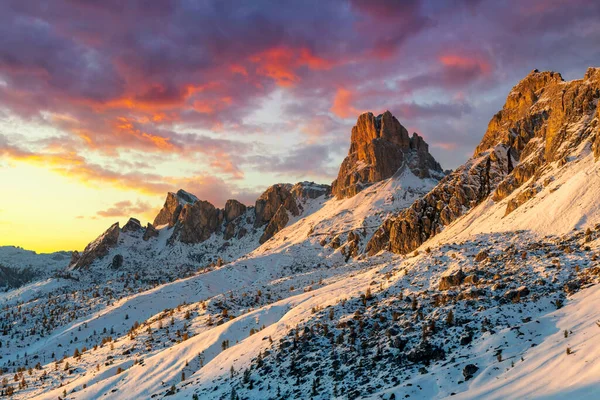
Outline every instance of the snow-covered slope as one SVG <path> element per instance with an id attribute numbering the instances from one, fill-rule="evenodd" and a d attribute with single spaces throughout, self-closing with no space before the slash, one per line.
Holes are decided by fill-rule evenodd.
<path id="1" fill-rule="evenodd" d="M 70 252 L 60 252 L 40 254 L 17 247 L 11 246 L 0 246 L 0 289 L 7 288 L 15 288 L 33 280 L 41 280 L 52 276 L 58 271 L 64 268 L 70 258 Z"/>
<path id="2" fill-rule="evenodd" d="M 425 247 L 451 240 L 464 239 L 481 233 L 527 231 L 540 237 L 553 234 L 565 234 L 575 229 L 593 228 L 600 220 L 600 166 L 591 151 L 589 143 L 585 143 L 571 156 L 568 165 L 561 166 L 554 164 L 542 175 L 530 181 L 544 182 L 544 187 L 530 199 L 510 213 L 506 214 L 507 205 L 522 193 L 518 191 L 498 202 L 489 198 L 474 209 L 467 215 L 446 228 L 441 234 L 423 245 Z"/>

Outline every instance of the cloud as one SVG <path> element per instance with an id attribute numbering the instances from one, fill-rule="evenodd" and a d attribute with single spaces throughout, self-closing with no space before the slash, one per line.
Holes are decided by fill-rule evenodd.
<path id="1" fill-rule="evenodd" d="M 101 210 L 96 213 L 99 216 L 104 218 L 115 217 L 127 217 L 134 216 L 142 214 L 149 212 L 152 208 L 149 203 L 145 202 L 137 201 L 135 204 L 128 200 L 124 200 L 116 203 L 112 206 L 105 210 Z"/>

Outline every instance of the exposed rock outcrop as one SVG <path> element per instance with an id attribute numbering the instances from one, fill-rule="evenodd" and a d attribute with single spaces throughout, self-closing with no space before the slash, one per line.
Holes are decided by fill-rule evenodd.
<path id="1" fill-rule="evenodd" d="M 172 243 L 175 239 L 188 244 L 200 243 L 208 239 L 219 227 L 223 221 L 223 211 L 214 207 L 210 202 L 199 200 L 192 204 L 188 203 L 183 206 L 180 212 L 172 235 L 168 240 Z"/>
<path id="2" fill-rule="evenodd" d="M 286 226 L 289 221 L 288 211 L 284 205 L 280 205 L 275 214 L 271 219 L 264 231 L 259 241 L 261 244 L 265 242 Z"/>
<path id="3" fill-rule="evenodd" d="M 297 205 L 295 196 L 291 194 L 292 185 L 288 184 L 277 184 L 268 188 L 257 200 L 255 206 L 255 226 L 262 226 L 270 222 L 281 206 L 282 206 L 294 216 L 298 216 L 300 212 Z"/>
<path id="4" fill-rule="evenodd" d="M 163 207 L 155 219 L 153 225 L 155 227 L 163 225 L 168 225 L 169 227 L 173 227 L 177 221 L 182 208 L 187 204 L 192 204 L 198 201 L 197 197 L 181 189 L 176 193 L 169 192 Z"/>
<path id="5" fill-rule="evenodd" d="M 123 232 L 136 232 L 142 229 L 142 228 L 141 224 L 139 220 L 135 218 L 130 218 L 126 224 L 125 224 L 121 230 Z"/>
<path id="6" fill-rule="evenodd" d="M 415 133 L 410 138 L 408 132 L 390 112 L 388 111 L 376 117 L 370 112 L 361 114 L 352 130 L 351 143 L 348 155 L 344 160 L 340 168 L 337 179 L 332 183 L 332 193 L 338 198 L 351 197 L 366 187 L 376 182 L 392 177 L 402 166 L 406 166 L 417 176 L 423 178 L 429 177 L 433 174 L 439 177 L 443 176 L 443 172 L 440 166 L 429 153 L 428 146 L 420 136 Z"/>
<path id="7" fill-rule="evenodd" d="M 69 266 L 70 269 L 80 269 L 89 267 L 94 261 L 107 255 L 111 248 L 115 246 L 118 242 L 120 230 L 119 227 L 119 223 L 117 222 L 95 240 L 87 245 L 86 247 L 79 257 L 73 256 L 71 264 Z"/>
<path id="8" fill-rule="evenodd" d="M 159 234 L 158 230 L 152 225 L 153 224 L 148 223 L 145 231 L 143 236 L 143 240 L 146 241 L 154 237 L 157 237 Z"/>
<path id="9" fill-rule="evenodd" d="M 491 195 L 492 200 L 499 201 L 510 195 L 527 181 L 540 175 L 554 162 L 563 160 L 584 142 L 598 139 L 598 100 L 600 96 L 600 68 L 590 68 L 583 79 L 564 82 L 559 73 L 533 71 L 511 91 L 502 110 L 493 117 L 481 142 L 477 147 L 474 156 L 462 166 L 442 180 L 432 191 L 396 216 L 385 221 L 367 245 L 368 254 L 374 254 L 383 249 L 405 254 L 413 250 Z M 532 187 L 519 198 L 526 201 L 536 190 Z"/>
<path id="10" fill-rule="evenodd" d="M 331 186 L 323 184 L 317 184 L 314 182 L 305 181 L 297 183 L 292 187 L 291 192 L 297 199 L 314 199 L 324 195 L 329 195 L 331 192 Z"/>
<path id="11" fill-rule="evenodd" d="M 236 200 L 232 199 L 226 201 L 224 213 L 225 222 L 229 223 L 237 218 L 246 212 L 247 207 L 243 204 Z"/>

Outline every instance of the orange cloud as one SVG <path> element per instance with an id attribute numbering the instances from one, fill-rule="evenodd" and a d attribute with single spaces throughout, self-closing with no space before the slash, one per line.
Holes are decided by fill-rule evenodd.
<path id="1" fill-rule="evenodd" d="M 445 54 L 439 57 L 440 62 L 446 67 L 459 69 L 466 70 L 477 70 L 481 72 L 481 74 L 486 75 L 491 72 L 491 67 L 490 63 L 486 60 L 480 57 L 476 56 L 467 56 L 455 54 Z"/>
<path id="2" fill-rule="evenodd" d="M 244 173 L 230 160 L 226 154 L 218 155 L 214 160 L 211 161 L 210 166 L 215 169 L 227 174 L 230 174 L 233 178 L 237 179 L 241 179 L 244 177 Z"/>
<path id="3" fill-rule="evenodd" d="M 246 68 L 243 66 L 238 64 L 234 64 L 229 67 L 229 68 L 231 72 L 243 75 L 244 76 L 248 76 L 248 72 Z"/>
<path id="4" fill-rule="evenodd" d="M 169 141 L 171 139 L 148 133 L 136 128 L 132 120 L 126 117 L 118 117 L 116 121 L 114 121 L 113 125 L 118 134 L 121 135 L 129 136 L 143 142 L 150 144 L 154 148 L 165 151 L 170 151 L 174 150 L 174 145 Z"/>
<path id="5" fill-rule="evenodd" d="M 128 200 L 124 200 L 116 203 L 112 206 L 105 210 L 101 210 L 96 213 L 98 216 L 106 218 L 111 217 L 126 217 L 138 215 L 143 215 L 147 214 L 151 211 L 153 211 L 153 209 L 149 203 L 145 202 L 137 201 L 135 204 Z"/>
<path id="6" fill-rule="evenodd" d="M 338 88 L 335 95 L 332 106 L 329 110 L 336 115 L 341 118 L 347 118 L 358 115 L 359 111 L 351 104 L 354 100 L 354 94 L 350 90 L 343 88 Z"/>
<path id="7" fill-rule="evenodd" d="M 256 72 L 260 75 L 266 76 L 272 78 L 280 86 L 287 87 L 292 86 L 297 83 L 300 79 L 296 72 L 298 68 L 305 66 L 313 70 L 326 70 L 333 67 L 335 63 L 319 57 L 313 54 L 311 50 L 307 48 L 302 48 L 298 50 L 287 47 L 275 47 L 250 57 L 250 61 L 257 64 L 257 68 Z"/>

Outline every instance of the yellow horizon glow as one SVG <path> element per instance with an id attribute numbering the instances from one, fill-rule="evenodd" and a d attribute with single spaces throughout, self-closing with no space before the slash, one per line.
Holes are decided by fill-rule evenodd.
<path id="1" fill-rule="evenodd" d="M 116 217 L 100 217 L 96 212 L 109 208 L 119 201 L 128 200 L 132 201 L 139 200 L 147 202 L 157 208 L 146 215 L 130 215 L 139 219 L 144 223 L 153 218 L 165 199 L 160 196 L 144 195 L 134 191 L 105 186 L 93 185 L 66 177 L 39 166 L 30 165 L 24 162 L 11 162 L 0 165 L 0 181 L 4 190 L 0 203 L 0 246 L 17 246 L 40 253 L 52 252 L 62 250 L 83 250 L 88 243 L 100 235 L 113 223 L 118 221 L 123 225 L 130 216 Z"/>

